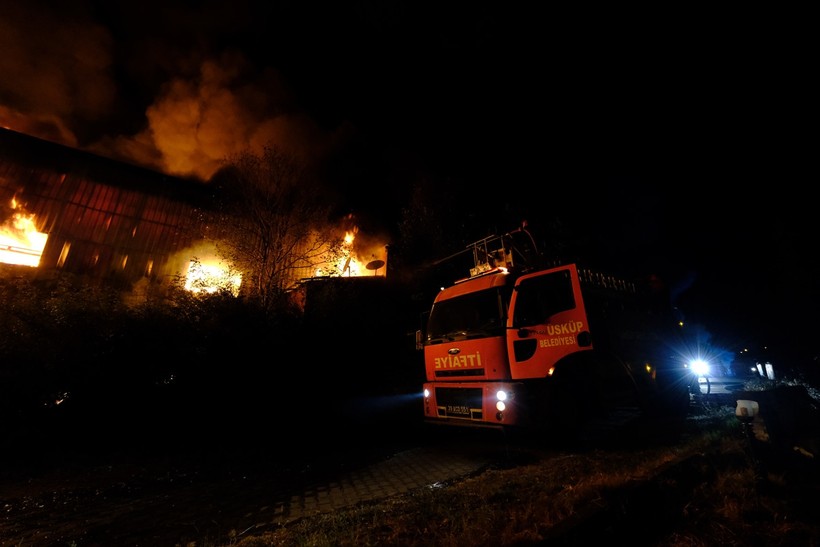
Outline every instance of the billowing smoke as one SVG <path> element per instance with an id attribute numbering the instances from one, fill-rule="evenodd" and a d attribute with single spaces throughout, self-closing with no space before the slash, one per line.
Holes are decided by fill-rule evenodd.
<path id="1" fill-rule="evenodd" d="M 78 146 L 78 138 L 74 126 L 78 124 L 94 124 L 105 118 L 115 107 L 116 86 L 111 71 L 113 38 L 104 27 L 94 23 L 81 11 L 52 11 L 35 7 L 32 3 L 1 0 L 0 5 L 0 95 L 0 126 L 71 146 Z"/>
<path id="2" fill-rule="evenodd" d="M 169 174 L 207 181 L 223 164 L 226 159 L 242 151 L 260 152 L 262 147 L 271 145 L 308 162 L 319 162 L 345 129 L 323 129 L 302 111 L 275 68 L 254 66 L 235 48 L 206 48 L 193 37 L 186 42 L 185 13 L 172 13 L 180 25 L 154 41 L 120 41 L 112 26 L 97 22 L 100 14 L 73 2 L 69 6 L 0 0 L 0 126 Z M 213 26 L 221 14 L 198 12 L 199 24 L 207 18 Z M 165 8 L 150 2 L 138 8 L 144 12 L 156 12 Z M 118 6 L 120 18 L 135 8 Z M 129 112 L 134 104 L 141 105 L 138 112 Z M 171 26 L 169 19 L 153 24 Z M 136 83 L 136 74 L 149 76 Z M 138 53 L 125 47 L 142 48 Z M 229 16 L 221 24 L 231 25 Z M 147 32 L 153 23 L 145 21 Z"/>
<path id="3" fill-rule="evenodd" d="M 153 164 L 160 171 L 179 176 L 189 176 L 207 181 L 224 163 L 226 159 L 248 150 L 258 154 L 266 146 L 272 145 L 306 162 L 314 161 L 324 155 L 332 141 L 332 135 L 324 132 L 308 117 L 294 108 L 275 71 L 270 69 L 250 80 L 245 72 L 251 70 L 238 53 L 230 53 L 218 59 L 203 61 L 198 74 L 191 78 L 177 77 L 165 84 L 156 100 L 146 110 L 147 128 L 136 135 L 108 138 L 93 144 L 91 148 L 102 154 L 119 156 L 148 165 Z"/>

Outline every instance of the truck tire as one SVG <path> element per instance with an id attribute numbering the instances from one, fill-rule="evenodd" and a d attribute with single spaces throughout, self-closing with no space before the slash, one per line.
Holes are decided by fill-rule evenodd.
<path id="1" fill-rule="evenodd" d="M 588 356 L 579 357 L 575 356 L 559 364 L 553 376 L 548 379 L 548 393 L 545 397 L 548 403 L 546 422 L 557 439 L 563 441 L 574 441 L 580 438 L 590 422 L 600 419 L 610 411 L 610 401 L 607 397 L 605 379 L 601 373 L 602 365 L 595 359 Z"/>

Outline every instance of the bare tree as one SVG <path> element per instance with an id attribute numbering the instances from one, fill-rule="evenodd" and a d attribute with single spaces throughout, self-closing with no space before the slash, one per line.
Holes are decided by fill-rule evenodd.
<path id="1" fill-rule="evenodd" d="M 319 183 L 308 176 L 309 171 L 292 157 L 269 145 L 260 156 L 246 151 L 228 159 L 227 166 L 213 178 L 218 194 L 217 219 L 208 225 L 208 231 L 220 254 L 243 274 L 242 293 L 246 298 L 256 299 L 268 311 L 283 303 L 288 289 L 301 278 L 311 276 L 316 268 L 339 256 L 343 240 L 330 222 L 331 207 L 323 202 Z"/>

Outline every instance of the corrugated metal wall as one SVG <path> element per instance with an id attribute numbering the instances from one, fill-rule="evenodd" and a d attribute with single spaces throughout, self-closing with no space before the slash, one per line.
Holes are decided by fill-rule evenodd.
<path id="1" fill-rule="evenodd" d="M 162 283 L 183 272 L 191 257 L 178 254 L 202 238 L 201 219 L 208 197 L 207 185 L 166 176 L 31 138 L 1 131 L 0 136 L 0 202 L 8 206 L 14 197 L 24 213 L 34 214 L 37 230 L 49 235 L 40 263 L 40 270 L 59 269 L 98 278 L 114 277 L 130 284 L 146 278 L 152 282 Z"/>

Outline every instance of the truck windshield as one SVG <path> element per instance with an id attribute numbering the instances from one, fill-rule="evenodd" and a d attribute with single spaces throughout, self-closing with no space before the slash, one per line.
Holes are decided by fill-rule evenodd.
<path id="1" fill-rule="evenodd" d="M 447 339 L 498 335 L 503 332 L 505 321 L 503 310 L 502 296 L 496 288 L 464 295 L 435 303 L 430 314 L 427 327 L 427 340 L 431 342 Z"/>

